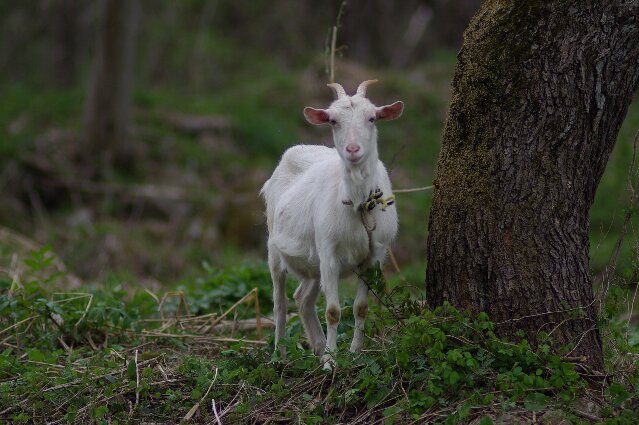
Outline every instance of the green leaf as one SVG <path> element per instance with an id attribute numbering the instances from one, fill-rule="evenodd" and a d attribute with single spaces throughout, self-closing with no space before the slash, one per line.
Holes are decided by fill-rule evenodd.
<path id="1" fill-rule="evenodd" d="M 613 406 L 618 407 L 630 397 L 630 394 L 626 388 L 626 387 L 620 384 L 615 383 L 610 385 L 607 390 L 607 394 Z"/>
<path id="2" fill-rule="evenodd" d="M 495 397 L 495 395 L 493 394 L 487 394 L 483 396 L 482 400 L 482 404 L 484 405 L 488 405 L 492 403 Z"/>
<path id="3" fill-rule="evenodd" d="M 493 422 L 491 418 L 487 416 L 483 416 L 480 420 L 479 423 L 479 425 L 493 425 Z"/>
<path id="4" fill-rule="evenodd" d="M 97 419 L 105 417 L 108 412 L 108 407 L 105 405 L 101 406 L 99 406 L 93 409 L 92 412 L 92 418 Z"/>
<path id="5" fill-rule="evenodd" d="M 136 378 L 136 366 L 135 362 L 131 360 L 128 364 L 127 367 L 127 376 L 130 378 L 128 379 L 135 380 Z"/>
<path id="6" fill-rule="evenodd" d="M 383 413 L 384 419 L 384 425 L 393 425 L 397 419 L 397 415 L 403 410 L 402 408 L 396 405 L 385 409 Z"/>
<path id="7" fill-rule="evenodd" d="M 35 349 L 32 349 L 28 350 L 27 354 L 30 361 L 45 362 L 46 358 L 46 355 L 39 350 L 34 348 Z"/>
<path id="8" fill-rule="evenodd" d="M 550 399 L 549 397 L 542 393 L 536 392 L 532 392 L 534 393 L 529 393 L 526 397 L 524 401 L 524 405 L 527 410 L 532 411 L 536 411 L 534 412 L 540 411 L 546 408 Z"/>
<path id="9" fill-rule="evenodd" d="M 305 424 L 316 425 L 314 424 L 319 424 L 323 423 L 324 419 L 322 416 L 318 416 L 317 415 L 313 416 L 305 416 L 304 419 L 303 418 Z"/>
<path id="10" fill-rule="evenodd" d="M 448 377 L 448 383 L 452 386 L 456 385 L 459 381 L 460 380 L 460 376 L 458 372 L 454 371 L 452 371 Z"/>

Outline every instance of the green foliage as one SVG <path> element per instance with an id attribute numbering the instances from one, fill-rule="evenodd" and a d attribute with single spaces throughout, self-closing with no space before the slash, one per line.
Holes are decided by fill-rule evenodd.
<path id="1" fill-rule="evenodd" d="M 224 270 L 214 268 L 208 263 L 204 261 L 203 265 L 206 275 L 182 283 L 176 288 L 186 294 L 186 299 L 192 314 L 203 314 L 218 310 L 229 306 L 254 288 L 258 288 L 259 304 L 267 311 L 271 309 L 273 304 L 270 274 L 266 264 L 254 265 L 244 265 Z"/>
<path id="2" fill-rule="evenodd" d="M 75 118 L 81 111 L 83 94 L 79 87 L 72 90 L 49 89 L 43 90 L 31 87 L 9 83 L 0 79 L 0 124 L 2 131 L 0 139 L 0 160 L 17 155 L 33 145 L 33 138 L 42 133 L 41 129 L 56 125 L 78 127 Z"/>
<path id="3" fill-rule="evenodd" d="M 195 404 L 210 406 L 213 400 L 230 422 L 247 422 L 268 413 L 275 420 L 314 424 L 361 419 L 397 424 L 413 420 L 420 422 L 465 423 L 475 420 L 487 425 L 507 413 L 524 418 L 558 408 L 577 418 L 573 403 L 588 392 L 588 386 L 575 367 L 545 346 L 534 350 L 525 339 L 505 340 L 494 334 L 495 326 L 484 313 L 469 317 L 447 304 L 432 310 L 424 308 L 413 287 L 400 284 L 387 293 L 385 279 L 378 267 L 362 275 L 378 302 L 372 304 L 366 326 L 371 349 L 357 355 L 347 352 L 352 332 L 352 301 L 346 301 L 335 360 L 338 367 L 331 373 L 324 372 L 318 359 L 307 348 L 299 318 L 290 319 L 282 345 L 287 350 L 285 359 L 271 345 L 253 349 L 240 339 L 223 345 L 191 341 L 187 338 L 148 339 L 148 332 L 166 331 L 176 335 L 193 333 L 192 329 L 170 322 L 154 322 L 159 316 L 157 301 L 148 293 L 126 293 L 117 282 L 108 282 L 103 289 L 88 292 L 60 293 L 54 289 L 59 272 L 33 282 L 0 281 L 0 331 L 8 344 L 0 354 L 0 411 L 6 412 L 2 419 L 17 422 L 41 422 L 43 418 L 102 423 L 146 419 L 179 422 Z M 263 306 L 271 303 L 268 272 L 264 264 L 219 270 L 205 264 L 204 275 L 181 283 L 174 290 L 196 316 L 226 309 L 256 287 Z M 636 417 L 639 393 L 636 366 L 621 380 L 616 380 L 604 390 L 606 404 L 601 413 L 603 424 L 630 424 Z M 32 254 L 24 265 L 38 271 L 52 269 L 51 252 L 46 248 Z M 178 304 L 165 301 L 161 314 L 177 318 Z M 201 408 L 194 418 L 202 422 L 213 420 L 211 408 Z M 637 347 L 625 342 L 625 349 L 637 354 Z M 238 311 L 238 317 L 255 314 L 248 309 Z M 288 406 L 273 413 L 272 405 Z M 255 338 L 251 332 L 243 334 L 249 339 Z"/>

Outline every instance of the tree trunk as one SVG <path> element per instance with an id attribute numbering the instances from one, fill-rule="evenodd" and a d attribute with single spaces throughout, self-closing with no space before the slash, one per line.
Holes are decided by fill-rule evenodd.
<path id="1" fill-rule="evenodd" d="M 496 324 L 501 335 L 512 336 L 517 329 L 523 329 L 531 343 L 538 344 L 546 333 L 571 356 L 584 356 L 594 369 L 603 369 L 601 341 L 596 323 L 596 312 L 589 266 L 589 211 L 600 179 L 639 80 L 639 2 L 622 0 L 548 0 L 542 1 L 486 0 L 466 31 L 453 82 L 453 96 L 439 157 L 427 247 L 427 293 L 433 307 L 447 300 L 459 308 L 473 312 L 486 311 Z"/>
<path id="2" fill-rule="evenodd" d="M 131 97 L 136 33 L 139 10 L 139 0 L 101 0 L 99 4 L 99 19 L 93 76 L 85 111 L 86 142 L 82 153 L 87 165 L 98 166 L 97 174 L 103 173 L 116 161 L 125 166 L 132 155 L 133 147 L 130 141 L 131 111 Z"/>
<path id="3" fill-rule="evenodd" d="M 47 21 L 52 43 L 50 51 L 51 59 L 50 77 L 57 86 L 68 88 L 73 86 L 76 81 L 78 41 L 80 13 L 83 5 L 75 0 L 51 0 L 45 4 L 45 10 L 47 14 Z"/>

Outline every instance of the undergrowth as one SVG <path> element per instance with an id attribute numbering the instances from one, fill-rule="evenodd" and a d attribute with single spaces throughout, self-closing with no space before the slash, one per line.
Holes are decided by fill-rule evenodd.
<path id="1" fill-rule="evenodd" d="M 145 290 L 125 291 L 116 280 L 83 292 L 58 291 L 59 272 L 48 271 L 54 258 L 46 249 L 34 252 L 25 264 L 37 279 L 27 274 L 0 279 L 0 421 L 19 423 L 129 423 L 150 420 L 159 422 L 234 423 L 391 423 L 530 423 L 538 418 L 558 418 L 568 423 L 632 424 L 639 415 L 639 392 L 636 363 L 639 347 L 630 343 L 621 321 L 614 325 L 610 344 L 633 367 L 620 373 L 609 369 L 605 386 L 594 385 L 575 364 L 563 359 L 546 345 L 534 349 L 524 340 L 508 341 L 495 336 L 494 325 L 485 314 L 470 317 L 447 304 L 433 310 L 425 307 L 418 288 L 401 283 L 388 292 L 381 272 L 374 270 L 364 276 L 374 295 L 366 324 L 367 348 L 360 355 L 347 352 L 352 332 L 352 300 L 345 301 L 334 372 L 326 372 L 308 349 L 298 316 L 292 315 L 283 344 L 288 348 L 285 360 L 273 352 L 272 339 L 254 325 L 242 328 L 239 324 L 254 324 L 257 304 L 266 312 L 271 308 L 270 279 L 264 264 L 221 270 L 206 267 L 200 278 L 182 282 L 162 296 Z M 261 317 L 264 327 L 271 322 Z M 248 303 L 236 304 L 244 297 Z"/>

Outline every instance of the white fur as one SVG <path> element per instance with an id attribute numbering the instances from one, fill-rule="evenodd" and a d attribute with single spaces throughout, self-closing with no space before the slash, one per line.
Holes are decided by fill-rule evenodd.
<path id="1" fill-rule="evenodd" d="M 286 151 L 270 179 L 264 184 L 261 193 L 265 200 L 269 233 L 268 246 L 268 259 L 274 286 L 275 344 L 284 336 L 287 300 L 284 286 L 287 271 L 291 273 L 301 282 L 295 293 L 300 315 L 315 354 L 324 356 L 325 363 L 329 368 L 330 353 L 336 349 L 337 322 L 328 320 L 329 311 L 340 311 L 338 288 L 339 279 L 364 270 L 378 261 L 383 262 L 388 247 L 397 233 L 398 221 L 395 206 L 389 206 L 384 212 L 377 208 L 371 212 L 377 228 L 372 232 L 373 252 L 369 253 L 369 240 L 357 209 L 360 203 L 367 199 L 371 190 L 381 189 L 385 198 L 393 193 L 388 174 L 377 153 L 377 131 L 371 117 L 385 118 L 380 112 L 384 107 L 377 108 L 361 94 L 351 96 L 342 96 L 327 109 L 310 111 L 324 111 L 336 123 L 332 125 L 335 148 L 310 145 L 295 145 Z M 350 351 L 359 351 L 363 344 L 363 328 L 367 304 L 367 286 L 360 281 L 353 309 L 355 316 L 355 331 Z M 315 303 L 321 287 L 327 299 L 327 336 L 325 337 L 315 310 Z M 345 148 L 350 145 L 360 147 L 355 156 L 361 157 L 356 163 L 350 160 L 354 155 Z M 353 206 L 345 205 L 342 201 L 351 201 Z"/>

